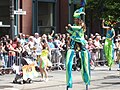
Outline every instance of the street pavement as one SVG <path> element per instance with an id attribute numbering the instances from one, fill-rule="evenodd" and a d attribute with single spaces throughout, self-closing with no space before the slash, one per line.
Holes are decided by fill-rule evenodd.
<path id="1" fill-rule="evenodd" d="M 8 74 L 0 76 L 0 90 L 66 90 L 66 83 L 65 79 L 66 77 L 66 73 L 65 71 L 55 70 L 53 71 L 49 71 L 49 78 L 48 82 L 40 82 L 40 77 L 41 79 L 40 75 L 37 77 L 33 79 L 33 83 L 31 84 L 28 83 L 24 84 L 20 85 L 22 84 L 13 84 L 12 82 L 15 76 L 14 74 Z M 114 65 L 111 71 L 109 71 L 107 66 L 101 66 L 97 67 L 93 70 L 91 70 L 91 83 L 89 87 L 89 90 L 120 90 L 120 73 L 118 70 L 117 72 L 118 66 L 116 65 Z M 85 85 L 83 81 L 81 76 L 81 72 L 79 71 L 74 71 L 72 72 L 73 74 L 73 88 L 67 89 L 70 90 L 85 90 Z"/>

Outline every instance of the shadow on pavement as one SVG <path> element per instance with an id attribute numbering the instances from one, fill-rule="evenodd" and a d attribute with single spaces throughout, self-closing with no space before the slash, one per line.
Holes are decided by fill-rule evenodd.
<path id="1" fill-rule="evenodd" d="M 104 82 L 101 84 L 112 84 L 113 85 L 120 84 L 120 82 Z"/>
<path id="2" fill-rule="evenodd" d="M 0 89 L 8 88 L 12 88 L 14 86 L 6 85 L 2 85 L 1 87 L 0 85 Z"/>
<path id="3" fill-rule="evenodd" d="M 117 78 L 120 79 L 120 76 L 111 75 L 111 76 L 104 77 L 104 79 L 113 79 Z"/>

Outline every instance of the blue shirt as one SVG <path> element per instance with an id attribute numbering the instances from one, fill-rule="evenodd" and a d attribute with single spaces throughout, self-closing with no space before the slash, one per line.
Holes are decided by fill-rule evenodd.
<path id="1" fill-rule="evenodd" d="M 106 37 L 107 38 L 111 38 L 112 37 L 114 33 L 113 34 L 114 30 L 115 29 L 110 29 L 112 30 L 107 30 Z"/>
<path id="2" fill-rule="evenodd" d="M 51 48 L 55 48 L 55 46 L 52 42 L 48 42 L 49 47 Z"/>

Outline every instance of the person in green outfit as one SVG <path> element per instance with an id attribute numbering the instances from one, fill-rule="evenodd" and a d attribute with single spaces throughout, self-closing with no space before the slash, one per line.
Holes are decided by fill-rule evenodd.
<path id="1" fill-rule="evenodd" d="M 104 25 L 105 21 L 104 19 L 102 22 L 102 25 L 103 29 L 107 30 L 106 34 L 106 38 L 104 46 L 104 50 L 106 59 L 108 64 L 109 70 L 111 70 L 111 68 L 114 62 L 114 47 L 113 49 L 114 43 L 115 32 L 112 25 L 113 24 L 106 26 Z"/>
<path id="2" fill-rule="evenodd" d="M 69 24 L 67 24 L 69 25 L 65 27 L 67 31 L 71 36 L 70 37 L 71 39 L 70 48 L 67 52 L 66 57 L 66 77 L 67 89 L 70 88 L 72 88 L 72 70 L 73 60 L 75 56 L 76 51 L 78 52 L 81 65 L 81 71 L 83 80 L 88 88 L 88 85 L 90 85 L 90 59 L 89 52 L 86 47 L 87 42 L 86 41 L 84 37 L 85 32 L 86 30 L 86 26 L 84 22 L 81 18 L 81 14 L 83 14 L 84 16 L 83 8 L 79 8 L 81 9 L 77 9 L 74 13 L 73 18 L 74 16 L 74 23 L 73 25 Z"/>

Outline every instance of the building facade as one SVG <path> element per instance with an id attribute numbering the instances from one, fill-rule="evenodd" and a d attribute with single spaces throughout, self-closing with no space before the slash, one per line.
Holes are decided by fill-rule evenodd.
<path id="1" fill-rule="evenodd" d="M 69 0 L 14 0 L 14 10 L 16 10 L 16 11 L 20 9 L 23 11 L 26 11 L 26 15 L 24 15 L 14 14 L 14 25 L 15 31 L 14 29 L 14 34 L 17 35 L 20 33 L 29 34 L 35 34 L 33 33 L 37 32 L 41 34 L 45 33 L 49 33 L 53 30 L 55 30 L 55 32 L 59 32 L 62 33 L 66 32 L 64 28 L 68 23 L 69 19 L 68 6 Z M 3 8 L 4 9 L 4 13 L 0 13 L 0 22 L 4 23 L 2 24 L 4 25 L 0 25 L 0 27 L 9 28 L 8 31 L 9 32 L 4 32 L 0 35 L 9 34 L 11 34 L 10 28 L 11 24 L 10 14 L 11 8 L 10 9 L 11 5 L 10 2 L 13 0 L 0 0 L 0 11 L 2 12 Z M 4 31 L 6 31 L 5 29 Z"/>
<path id="2" fill-rule="evenodd" d="M 2 22 L 2 25 L 0 25 L 0 30 L 2 31 L 1 35 L 10 34 L 11 36 L 13 32 L 15 34 L 13 35 L 18 35 L 19 33 L 30 34 L 35 34 L 33 33 L 37 32 L 41 34 L 46 33 L 51 33 L 52 30 L 55 30 L 55 32 L 60 33 L 65 33 L 65 26 L 69 23 L 70 23 L 73 11 L 74 11 L 73 7 L 75 6 L 73 5 L 71 5 L 70 0 L 4 0 L 0 0 L 0 11 L 4 10 L 4 13 L 0 13 L 0 22 Z M 20 9 L 23 11 L 26 11 L 26 15 L 16 14 L 14 14 L 14 25 L 11 27 L 14 27 L 14 30 L 10 30 L 12 29 L 10 28 L 12 24 L 11 19 L 11 6 L 12 8 L 11 3 L 12 2 L 14 1 L 14 10 L 16 11 Z M 13 10 L 12 12 L 14 12 Z"/>
<path id="3" fill-rule="evenodd" d="M 26 11 L 26 15 L 19 16 L 18 32 L 24 33 L 27 34 L 33 34 L 37 32 L 41 34 L 46 33 L 51 33 L 52 29 L 53 30 L 58 33 L 58 32 L 62 33 L 66 32 L 64 28 L 65 28 L 65 27 L 68 23 L 68 0 L 19 0 L 19 7 L 24 11 Z"/>
<path id="4" fill-rule="evenodd" d="M 29 34 L 35 34 L 33 33 L 37 32 L 41 34 L 46 33 L 51 33 L 52 29 L 53 30 L 57 33 L 63 33 L 67 32 L 65 30 L 65 26 L 69 23 L 73 23 L 73 13 L 75 9 L 76 11 L 77 7 L 78 9 L 77 4 L 80 4 L 80 0 L 74 0 L 73 4 L 72 2 L 71 4 L 71 0 L 21 0 L 22 5 L 21 8 L 25 11 L 26 11 L 27 14 L 22 16 L 21 21 L 22 21 L 20 27 L 21 25 L 20 29 L 22 33 Z"/>
<path id="5" fill-rule="evenodd" d="M 0 12 L 3 12 L 1 13 L 0 14 L 0 37 L 6 34 L 10 34 L 8 35 L 13 36 L 20 34 L 19 33 L 29 34 L 27 35 L 32 35 L 37 32 L 41 34 L 46 33 L 51 33 L 52 29 L 53 30 L 57 33 L 66 33 L 65 26 L 69 23 L 73 23 L 73 12 L 80 7 L 80 0 L 0 0 Z M 87 28 L 87 32 L 86 33 L 88 36 L 90 33 L 94 33 L 93 34 L 97 32 L 103 35 L 105 34 L 103 29 L 101 27 L 101 22 L 98 20 L 94 18 L 88 17 L 86 21 Z M 21 9 L 22 11 L 26 11 L 26 15 L 14 14 L 13 12 L 18 10 Z M 87 11 L 87 15 L 91 16 L 93 15 L 88 12 Z M 115 32 L 119 33 L 119 29 Z M 72 1 L 74 2 L 71 2 Z"/>
<path id="6" fill-rule="evenodd" d="M 73 13 L 78 7 L 79 9 L 80 0 L 72 0 L 75 1 L 71 3 L 71 0 L 0 0 L 0 11 L 2 12 L 4 9 L 4 13 L 0 13 L 0 24 L 2 21 L 2 25 L 0 25 L 0 29 L 1 31 L 0 36 L 3 35 L 8 34 L 12 35 L 13 32 L 15 34 L 13 35 L 18 35 L 20 33 L 28 34 L 31 35 L 37 32 L 41 34 L 46 33 L 51 33 L 52 29 L 53 30 L 57 33 L 66 33 L 65 26 L 69 23 L 73 23 Z M 16 10 L 16 11 L 20 9 L 23 11 L 26 11 L 26 15 L 20 15 L 14 14 L 14 30 L 11 31 L 11 20 L 10 16 L 11 12 L 11 6 L 10 1 L 14 1 L 14 10 Z M 97 30 L 93 28 L 96 26 L 93 26 L 92 30 L 88 30 L 87 33 L 93 32 Z M 91 27 L 93 25 L 92 23 Z M 98 31 L 100 31 L 99 29 Z"/>
<path id="7" fill-rule="evenodd" d="M 6 0 L 0 0 L 0 36 L 6 34 L 4 33 L 8 34 L 10 27 L 10 17 L 9 12 L 10 14 L 9 7 L 9 2 Z"/>
<path id="8" fill-rule="evenodd" d="M 4 9 L 5 12 L 4 13 L 0 13 L 0 21 L 2 21 L 4 25 L 0 26 L 1 29 L 3 31 L 1 35 L 9 34 L 12 35 L 18 35 L 20 33 L 28 34 L 31 35 L 37 32 L 41 34 L 46 33 L 51 33 L 52 29 L 53 30 L 57 33 L 66 33 L 65 26 L 69 23 L 73 23 L 73 12 L 78 8 L 77 5 L 78 4 L 80 4 L 80 0 L 74 0 L 73 4 L 72 2 L 71 4 L 71 0 L 4 0 L 0 0 L 0 11 L 2 11 Z M 20 9 L 23 11 L 26 11 L 26 15 L 16 14 L 14 14 L 14 20 L 11 19 L 11 8 L 11 3 L 9 2 L 13 2 L 14 1 L 14 11 L 12 11 L 12 12 L 17 11 Z M 4 31 L 1 27 L 4 27 L 5 30 Z M 11 21 L 11 20 L 15 22 L 14 23 L 12 22 Z M 13 28 L 10 27 L 14 27 L 14 31 Z"/>

